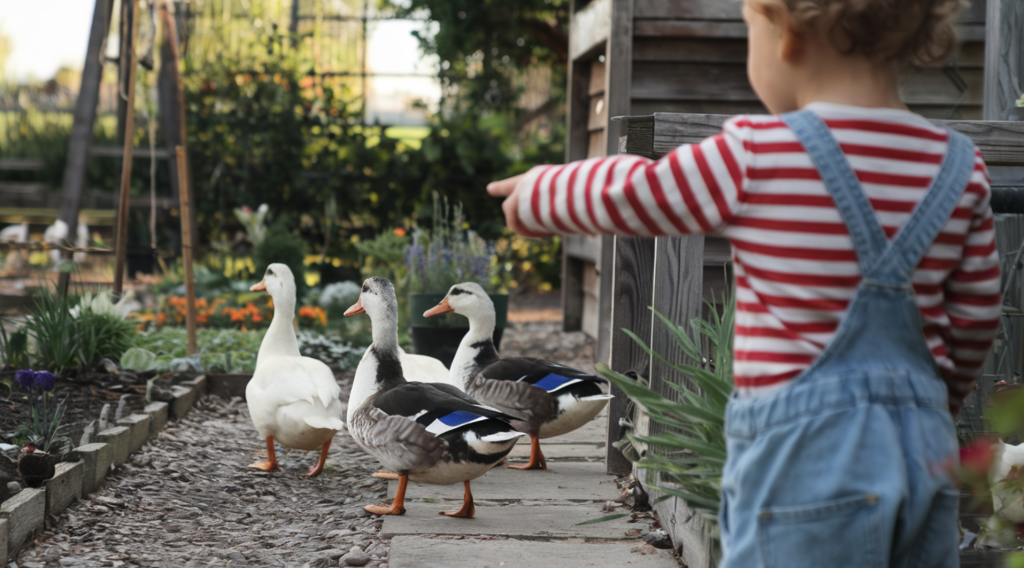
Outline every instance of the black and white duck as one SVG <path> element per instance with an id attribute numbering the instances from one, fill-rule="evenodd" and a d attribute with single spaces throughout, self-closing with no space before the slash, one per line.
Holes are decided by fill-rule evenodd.
<path id="1" fill-rule="evenodd" d="M 345 312 L 346 316 L 366 313 L 371 317 L 373 341 L 357 368 L 347 410 L 348 429 L 355 441 L 387 469 L 397 474 L 399 485 L 392 506 L 365 506 L 371 514 L 404 514 L 404 497 L 408 481 L 427 484 L 448 485 L 463 482 L 465 487 L 464 503 L 458 511 L 440 513 L 449 516 L 473 518 L 475 511 L 469 482 L 483 475 L 506 457 L 522 434 L 509 424 L 512 417 L 482 405 L 452 385 L 437 383 L 410 383 L 405 380 L 399 356 L 397 328 L 397 303 L 393 286 L 386 278 L 372 277 L 363 283 L 359 301 Z"/>
<path id="2" fill-rule="evenodd" d="M 475 283 L 462 283 L 452 287 L 440 304 L 424 313 L 425 318 L 452 311 L 469 319 L 470 329 L 461 342 L 450 368 L 450 383 L 482 403 L 516 417 L 511 424 L 531 437 L 531 452 L 527 465 L 508 465 L 517 469 L 546 469 L 546 463 L 538 440 L 564 435 L 586 424 L 596 416 L 613 396 L 604 391 L 605 379 L 560 364 L 529 357 L 500 358 L 493 342 L 496 317 L 493 303 L 482 287 Z"/>

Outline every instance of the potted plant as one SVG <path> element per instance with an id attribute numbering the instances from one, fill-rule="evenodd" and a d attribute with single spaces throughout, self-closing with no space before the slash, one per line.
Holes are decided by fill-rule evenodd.
<path id="1" fill-rule="evenodd" d="M 492 247 L 483 239 L 465 227 L 461 204 L 449 208 L 446 199 L 442 205 L 435 194 L 433 230 L 428 233 L 418 230 L 414 233 L 413 242 L 406 250 L 408 280 L 411 340 L 416 353 L 434 357 L 450 366 L 462 338 L 469 330 L 467 319 L 453 314 L 424 318 L 423 313 L 436 305 L 444 298 L 451 286 L 463 282 L 475 282 L 486 290 L 494 303 L 497 317 L 494 338 L 495 345 L 498 349 L 507 320 L 508 294 L 493 294 L 492 276 L 494 268 L 494 253 Z"/>
<path id="2" fill-rule="evenodd" d="M 30 423 L 22 425 L 18 431 L 16 439 L 22 447 L 17 464 L 18 471 L 27 486 L 35 488 L 41 487 L 45 481 L 53 477 L 60 455 L 70 449 L 70 440 L 56 436 L 63 427 L 61 423 L 67 401 L 56 402 L 52 393 L 56 380 L 55 376 L 48 371 L 19 370 L 15 375 L 15 383 L 27 392 L 27 401 L 31 408 L 32 419 Z"/>

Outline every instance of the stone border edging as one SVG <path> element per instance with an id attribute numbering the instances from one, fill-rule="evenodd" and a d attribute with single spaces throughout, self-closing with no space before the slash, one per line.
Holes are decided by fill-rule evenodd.
<path id="1" fill-rule="evenodd" d="M 172 387 L 172 402 L 150 402 L 142 412 L 121 418 L 116 424 L 97 434 L 97 442 L 77 447 L 72 452 L 70 461 L 57 464 L 55 475 L 39 489 L 25 488 L 0 504 L 0 567 L 6 566 L 9 558 L 13 558 L 23 545 L 44 528 L 46 516 L 58 514 L 70 505 L 98 489 L 112 466 L 116 467 L 126 462 L 132 454 L 158 435 L 171 417 L 176 420 L 186 415 L 191 408 L 207 391 L 208 380 L 204 374 L 193 379 Z"/>

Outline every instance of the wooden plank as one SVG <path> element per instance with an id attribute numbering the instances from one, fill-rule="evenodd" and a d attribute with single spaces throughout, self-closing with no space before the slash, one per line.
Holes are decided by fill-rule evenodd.
<path id="1" fill-rule="evenodd" d="M 569 45 L 569 60 L 575 60 L 593 51 L 606 41 L 609 36 L 611 29 L 612 0 L 595 0 L 581 10 L 574 13 L 570 22 Z"/>
<path id="2" fill-rule="evenodd" d="M 606 145 L 605 139 L 605 132 L 602 130 L 589 133 L 589 140 L 586 158 L 601 157 L 606 155 L 605 149 Z"/>
<path id="3" fill-rule="evenodd" d="M 759 101 L 751 86 L 747 76 L 746 65 L 742 65 L 638 61 L 633 64 L 633 83 L 632 96 L 633 100 L 653 99 L 663 100 Z"/>
<path id="4" fill-rule="evenodd" d="M 745 23 L 728 21 L 697 21 L 675 20 L 647 20 L 637 19 L 634 23 L 634 35 L 640 37 L 681 37 L 704 38 L 747 38 L 747 29 Z"/>
<path id="5" fill-rule="evenodd" d="M 584 261 L 569 255 L 567 250 L 563 249 L 562 288 L 562 308 L 563 312 L 562 327 L 563 331 L 578 331 L 582 329 L 582 321 L 584 306 L 582 287 Z M 571 237 L 566 237 L 563 243 L 568 241 Z"/>
<path id="6" fill-rule="evenodd" d="M 684 324 L 701 315 L 703 303 L 703 270 L 692 269 L 703 266 L 704 235 L 687 235 L 678 237 L 657 237 L 655 244 L 654 259 L 655 265 L 652 303 L 656 311 L 667 317 L 669 321 Z M 678 385 L 687 383 L 687 378 L 655 357 L 651 362 L 650 384 L 652 389 L 669 399 L 678 400 L 677 393 L 666 384 L 670 382 Z M 666 333 L 662 323 L 656 320 L 653 326 L 649 346 L 668 361 L 681 362 L 688 361 L 670 333 Z M 652 423 L 649 430 L 652 434 L 665 430 L 659 425 Z"/>
<path id="7" fill-rule="evenodd" d="M 168 148 L 157 148 L 152 152 L 147 148 L 134 147 L 131 152 L 133 159 L 149 159 L 153 157 L 158 158 L 169 158 L 173 156 L 172 150 Z M 94 146 L 89 149 L 89 155 L 100 157 L 116 157 L 121 158 L 124 154 L 124 148 L 113 146 Z"/>
<path id="8" fill-rule="evenodd" d="M 649 376 L 650 357 L 630 338 L 621 330 L 626 329 L 636 333 L 651 329 L 652 315 L 648 307 L 652 305 L 654 262 L 654 239 L 635 237 L 614 237 L 614 253 L 610 358 L 609 367 L 619 372 L 635 371 L 641 376 Z M 612 444 L 622 439 L 625 429 L 619 425 L 620 418 L 626 418 L 628 399 L 620 389 L 613 387 L 611 392 L 617 396 L 610 404 L 607 443 L 606 467 L 609 474 L 624 475 L 630 472 L 632 465 Z"/>
<path id="9" fill-rule="evenodd" d="M 658 113 L 707 114 L 729 115 L 746 114 L 768 114 L 767 110 L 760 101 L 755 100 L 739 101 L 692 100 L 653 100 L 634 100 L 631 107 L 632 113 L 636 115 L 651 115 Z M 949 106 L 942 106 L 944 112 L 948 110 Z"/>
<path id="10" fill-rule="evenodd" d="M 988 0 L 986 30 L 986 55 L 984 95 L 984 116 L 986 120 L 1021 120 L 1024 116 L 1024 110 L 1015 106 L 1015 102 L 1021 95 L 1021 79 L 1024 75 L 1024 38 L 1021 33 L 1024 22 L 1024 4 L 1019 0 Z"/>
<path id="11" fill-rule="evenodd" d="M 107 33 L 113 8 L 113 0 L 95 0 L 95 4 L 88 45 L 82 72 L 81 82 L 75 109 L 74 118 L 62 182 L 62 200 L 59 216 L 69 227 L 69 235 L 76 234 L 82 194 L 84 190 L 88 150 L 91 143 L 102 75 L 101 53 Z"/>
<path id="12" fill-rule="evenodd" d="M 738 2 L 718 0 L 637 0 L 635 10 L 637 19 L 729 20 L 736 21 L 742 21 L 742 2 Z"/>
<path id="13" fill-rule="evenodd" d="M 948 104 L 936 105 L 930 105 L 912 104 L 907 106 L 913 112 L 932 120 L 941 120 L 950 119 L 979 121 L 983 119 L 983 109 L 982 105 L 962 105 L 955 107 Z M 954 111 L 953 117 L 949 114 Z"/>
<path id="14" fill-rule="evenodd" d="M 606 69 L 605 63 L 598 60 L 595 60 L 590 63 L 590 69 L 588 89 L 587 93 L 592 97 L 601 94 L 605 93 Z"/>
<path id="15" fill-rule="evenodd" d="M 629 151 L 650 157 L 659 157 L 683 144 L 698 142 L 721 131 L 722 124 L 730 117 L 725 115 L 657 113 L 653 117 L 629 117 L 629 122 L 636 124 L 629 129 L 652 132 L 653 142 L 650 146 L 650 154 L 642 153 L 643 147 L 636 147 L 627 140 Z M 1024 138 L 1024 122 L 1002 121 L 934 120 L 935 124 L 947 126 L 972 138 L 987 163 L 994 166 L 1015 166 L 1024 165 L 1024 152 L 1020 151 L 1021 142 Z"/>
<path id="16" fill-rule="evenodd" d="M 986 20 L 987 4 L 993 2 L 993 0 L 973 0 L 969 5 L 957 18 L 957 22 L 963 24 L 985 24 Z"/>
<path id="17" fill-rule="evenodd" d="M 607 119 L 608 111 L 604 95 L 591 97 L 589 108 L 587 129 L 591 132 L 604 129 L 607 123 Z"/>
<path id="18" fill-rule="evenodd" d="M 131 23 L 130 41 L 121 44 L 128 49 L 127 54 L 122 54 L 122 65 L 127 65 L 129 69 L 121 71 L 127 74 L 127 96 L 123 135 L 124 141 L 124 159 L 122 165 L 115 245 L 116 249 L 113 292 L 116 297 L 121 295 L 123 285 L 129 216 L 129 205 L 133 147 L 135 87 L 138 66 L 135 48 L 138 38 L 138 20 L 136 0 L 130 0 L 124 4 L 122 13 Z"/>
<path id="19" fill-rule="evenodd" d="M 745 39 L 690 38 L 686 37 L 636 37 L 633 46 L 633 61 L 661 61 L 746 64 L 748 47 Z"/>
<path id="20" fill-rule="evenodd" d="M 581 321 L 581 330 L 591 337 L 597 339 L 599 334 L 601 282 L 597 264 L 583 263 L 582 295 L 583 307 Z"/>
<path id="21" fill-rule="evenodd" d="M 966 84 L 967 88 L 966 92 L 961 92 L 949 75 L 942 69 L 931 68 L 922 68 L 916 70 L 900 83 L 900 96 L 905 104 L 951 104 L 958 103 L 972 105 L 980 105 L 983 101 L 983 69 L 960 69 L 959 72 Z"/>
<path id="22" fill-rule="evenodd" d="M 601 242 L 600 237 L 589 236 L 585 235 L 568 235 L 563 238 L 563 249 L 569 256 L 595 264 L 599 262 L 601 251 Z"/>
<path id="23" fill-rule="evenodd" d="M 197 350 L 196 325 L 195 282 L 193 271 L 193 231 L 191 226 L 192 218 L 190 192 L 187 186 L 183 185 L 179 193 L 182 243 L 183 272 L 186 294 L 187 353 L 190 357 L 195 354 Z M 187 184 L 187 157 L 185 147 L 180 145 L 176 149 L 176 159 L 179 170 L 179 179 Z"/>
<path id="24" fill-rule="evenodd" d="M 45 165 L 42 159 L 24 158 L 6 158 L 4 159 L 0 159 L 0 170 L 13 171 L 35 171 L 44 169 Z"/>
<path id="25" fill-rule="evenodd" d="M 566 150 L 566 161 L 570 162 L 588 158 L 589 136 L 587 127 L 589 115 L 589 103 L 588 88 L 590 72 L 590 62 L 584 61 L 570 61 L 568 68 L 569 88 L 567 95 L 567 120 L 568 128 Z"/>

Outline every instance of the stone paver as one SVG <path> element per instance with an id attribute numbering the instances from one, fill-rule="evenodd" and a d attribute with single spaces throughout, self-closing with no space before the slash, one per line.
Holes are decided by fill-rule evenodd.
<path id="1" fill-rule="evenodd" d="M 647 526 L 627 523 L 628 517 L 586 525 L 577 524 L 608 516 L 600 504 L 559 502 L 555 501 L 534 501 L 506 504 L 495 502 L 477 502 L 476 517 L 472 520 L 439 517 L 439 512 L 448 509 L 453 509 L 451 500 L 437 503 L 420 503 L 408 504 L 406 515 L 386 517 L 382 528 L 383 536 L 440 534 L 449 535 L 488 535 L 523 538 L 546 539 L 579 538 L 608 540 L 637 539 L 632 535 L 627 535 L 628 530 Z"/>
<path id="2" fill-rule="evenodd" d="M 621 493 L 616 486 L 614 477 L 606 475 L 604 463 L 567 462 L 550 465 L 549 470 L 521 471 L 499 466 L 482 477 L 472 481 L 473 496 L 478 501 L 517 501 L 525 499 L 545 499 L 575 501 L 591 500 L 604 502 L 618 499 Z M 463 485 L 440 486 L 410 483 L 407 490 L 407 500 L 437 499 L 446 500 L 463 500 Z M 393 498 L 398 481 L 391 481 L 388 490 L 388 497 Z"/>
<path id="3" fill-rule="evenodd" d="M 541 442 L 541 448 L 544 456 L 549 463 L 549 467 L 553 467 L 551 461 L 599 461 L 603 462 L 606 455 L 605 443 L 573 444 L 554 444 Z M 528 460 L 530 453 L 530 445 L 523 443 L 518 443 L 509 454 L 509 460 L 516 462 L 524 462 Z"/>
<path id="4" fill-rule="evenodd" d="M 400 536 L 392 539 L 392 550 L 389 564 L 391 568 L 535 568 L 539 567 L 582 568 L 636 567 L 641 568 L 678 568 L 678 563 L 668 551 L 656 549 L 644 543 L 595 543 L 577 539 L 555 542 L 541 542 L 532 540 L 496 539 L 485 540 L 470 538 L 455 540 L 449 538 Z"/>

